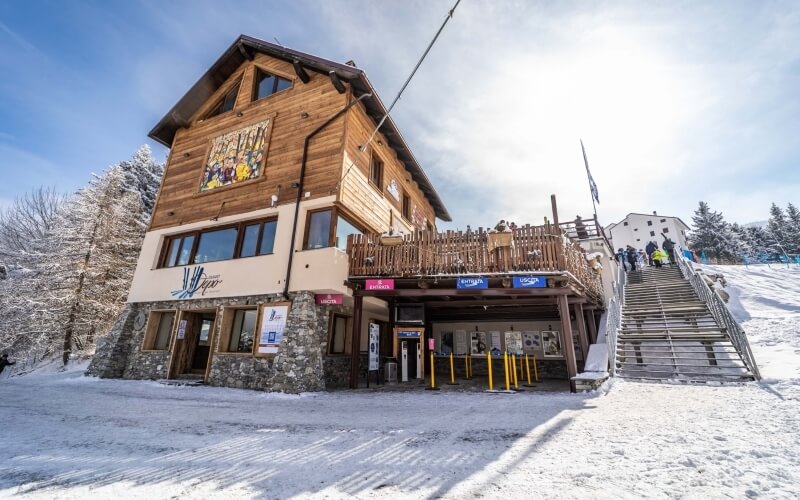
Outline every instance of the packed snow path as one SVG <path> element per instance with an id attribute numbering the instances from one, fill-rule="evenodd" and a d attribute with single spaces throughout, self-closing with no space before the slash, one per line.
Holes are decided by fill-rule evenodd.
<path id="1" fill-rule="evenodd" d="M 727 275 L 735 313 L 742 319 L 765 381 L 732 386 L 644 384 L 618 381 L 606 392 L 573 395 L 566 393 L 501 395 L 443 392 L 346 392 L 293 396 L 201 387 L 170 387 L 151 382 L 88 379 L 77 372 L 0 378 L 0 498 L 197 498 L 376 497 L 635 498 L 798 498 L 800 487 L 800 270 L 780 272 L 766 269 L 717 268 Z"/>

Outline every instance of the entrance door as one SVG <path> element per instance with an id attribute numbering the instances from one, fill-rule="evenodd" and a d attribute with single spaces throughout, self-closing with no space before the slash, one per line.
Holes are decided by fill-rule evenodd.
<path id="1" fill-rule="evenodd" d="M 198 377 L 205 379 L 211 353 L 211 345 L 216 313 L 208 311 L 184 311 L 181 314 L 176 334 L 168 377 L 172 378 L 189 377 L 193 378 Z"/>
<path id="2" fill-rule="evenodd" d="M 419 338 L 409 338 L 401 340 L 401 372 L 401 381 L 407 381 L 420 378 L 420 352 L 421 346 Z"/>

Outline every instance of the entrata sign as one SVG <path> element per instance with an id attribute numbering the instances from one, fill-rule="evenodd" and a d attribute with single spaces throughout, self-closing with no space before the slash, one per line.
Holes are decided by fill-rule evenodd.
<path id="1" fill-rule="evenodd" d="M 343 294 L 316 294 L 315 297 L 315 305 L 341 305 L 343 302 Z"/>
<path id="2" fill-rule="evenodd" d="M 480 277 L 458 277 L 457 280 L 457 289 L 488 289 L 488 278 Z"/>
<path id="3" fill-rule="evenodd" d="M 394 290 L 394 279 L 367 279 L 365 283 L 365 290 L 370 291 Z"/>
<path id="4" fill-rule="evenodd" d="M 547 288 L 547 283 L 546 278 L 543 276 L 515 276 L 513 279 L 513 288 Z"/>

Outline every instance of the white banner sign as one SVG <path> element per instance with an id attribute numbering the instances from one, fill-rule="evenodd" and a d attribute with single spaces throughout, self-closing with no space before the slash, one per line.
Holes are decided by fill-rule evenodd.
<path id="1" fill-rule="evenodd" d="M 274 306 L 264 306 L 262 317 L 257 353 L 262 354 L 274 354 L 278 352 L 279 345 L 283 337 L 289 310 L 289 305 L 276 305 Z"/>
<path id="2" fill-rule="evenodd" d="M 379 351 L 380 325 L 375 323 L 370 323 L 369 326 L 369 366 L 368 371 L 377 371 L 379 368 Z"/>

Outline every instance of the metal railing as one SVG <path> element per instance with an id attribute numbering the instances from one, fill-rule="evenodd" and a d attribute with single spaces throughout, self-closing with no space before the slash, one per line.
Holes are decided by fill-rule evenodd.
<path id="1" fill-rule="evenodd" d="M 621 311 L 625 298 L 626 273 L 622 265 L 618 265 L 616 280 L 612 283 L 613 295 L 609 300 L 606 308 L 607 312 L 606 325 L 606 341 L 609 359 L 609 372 L 611 376 L 615 376 L 616 368 L 616 357 L 618 333 L 621 328 L 621 322 L 622 316 Z"/>
<path id="2" fill-rule="evenodd" d="M 745 331 L 732 315 L 724 301 L 715 290 L 710 288 L 703 277 L 694 269 L 689 261 L 684 257 L 680 248 L 676 248 L 674 253 L 679 267 L 683 275 L 691 284 L 698 297 L 704 302 L 719 326 L 724 328 L 734 346 L 737 350 L 745 365 L 753 375 L 756 380 L 760 380 L 761 376 L 750 347 Z"/>

